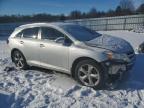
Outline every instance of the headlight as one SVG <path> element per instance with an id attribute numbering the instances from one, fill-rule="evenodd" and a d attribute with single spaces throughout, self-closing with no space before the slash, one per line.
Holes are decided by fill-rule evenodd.
<path id="1" fill-rule="evenodd" d="M 104 52 L 110 61 L 111 60 L 122 60 L 128 62 L 129 62 L 129 59 L 126 54 L 119 54 L 111 52 Z"/>

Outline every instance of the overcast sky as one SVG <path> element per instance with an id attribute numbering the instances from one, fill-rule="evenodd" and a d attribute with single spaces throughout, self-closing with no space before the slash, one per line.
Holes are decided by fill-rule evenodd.
<path id="1" fill-rule="evenodd" d="M 19 14 L 24 14 L 22 15 L 31 14 L 43 13 L 58 14 L 68 14 L 73 10 L 79 10 L 83 12 L 85 12 L 89 11 L 90 8 L 94 7 L 98 10 L 102 11 L 106 11 L 110 9 L 115 9 L 119 3 L 119 0 L 0 0 L 0 15 L 4 15 Z M 140 3 L 141 5 L 142 0 L 133 0 L 135 4 L 135 5 L 137 8 Z"/>

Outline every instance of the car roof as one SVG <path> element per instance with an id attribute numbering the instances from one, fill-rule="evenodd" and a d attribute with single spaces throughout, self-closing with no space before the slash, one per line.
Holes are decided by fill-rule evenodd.
<path id="1" fill-rule="evenodd" d="M 45 22 L 47 23 L 35 23 L 25 24 L 20 26 L 16 28 L 15 29 L 13 33 L 12 32 L 11 37 L 12 37 L 16 36 L 14 35 L 20 32 L 22 30 L 29 28 L 38 27 L 45 26 L 57 28 L 59 30 L 64 30 L 59 26 L 68 25 L 77 25 L 73 23 L 71 23 L 59 22 L 53 23 L 49 23 Z M 71 36 L 68 37 L 72 40 L 76 40 Z M 66 33 L 66 32 L 65 31 L 65 33 Z"/>
<path id="2" fill-rule="evenodd" d="M 59 27 L 65 25 L 76 25 L 72 23 L 59 22 L 53 23 L 49 23 L 45 22 L 47 23 L 35 23 L 25 24 L 18 27 L 15 29 L 21 29 L 30 27 L 39 26 L 54 26 Z"/>

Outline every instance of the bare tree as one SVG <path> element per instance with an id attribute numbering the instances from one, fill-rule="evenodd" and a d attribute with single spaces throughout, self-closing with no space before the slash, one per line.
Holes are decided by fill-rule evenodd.
<path id="1" fill-rule="evenodd" d="M 69 16 L 71 20 L 72 19 L 80 19 L 82 15 L 81 11 L 75 10 L 76 11 L 72 11 Z"/>
<path id="2" fill-rule="evenodd" d="M 60 17 L 60 21 L 65 21 L 66 20 L 66 16 L 63 14 L 61 14 Z"/>
<path id="3" fill-rule="evenodd" d="M 138 7 L 137 12 L 140 13 L 144 14 L 144 3 L 142 4 Z"/>
<path id="4" fill-rule="evenodd" d="M 88 13 L 88 17 L 93 18 L 97 17 L 98 15 L 97 14 L 97 10 L 95 8 L 91 8 L 89 12 Z"/>
<path id="5" fill-rule="evenodd" d="M 134 5 L 133 0 L 120 0 L 120 5 L 121 9 L 126 10 L 130 10 L 132 13 L 135 9 Z"/>

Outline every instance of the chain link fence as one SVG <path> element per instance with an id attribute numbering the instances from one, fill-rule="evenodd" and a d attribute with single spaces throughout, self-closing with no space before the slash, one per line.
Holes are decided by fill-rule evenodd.
<path id="1" fill-rule="evenodd" d="M 68 20 L 64 22 L 67 22 L 74 23 L 85 26 L 86 27 L 87 27 L 96 31 L 100 31 L 115 30 L 129 30 L 143 26 L 144 26 L 144 14 L 140 15 L 138 15 L 124 16 L 113 17 L 97 18 L 84 19 L 72 20 Z M 4 24 L 0 24 L 0 39 L 4 38 L 5 36 L 9 36 L 16 27 L 20 25 L 24 24 L 26 23 L 8 23 Z"/>
<path id="2" fill-rule="evenodd" d="M 123 16 L 113 17 L 97 18 L 84 19 L 72 20 L 67 20 L 66 22 L 74 23 L 85 26 L 86 27 L 87 27 L 96 31 L 100 31 L 115 30 L 129 30 L 143 26 L 144 26 L 144 14 L 140 14 L 142 15 L 137 15 Z"/>

